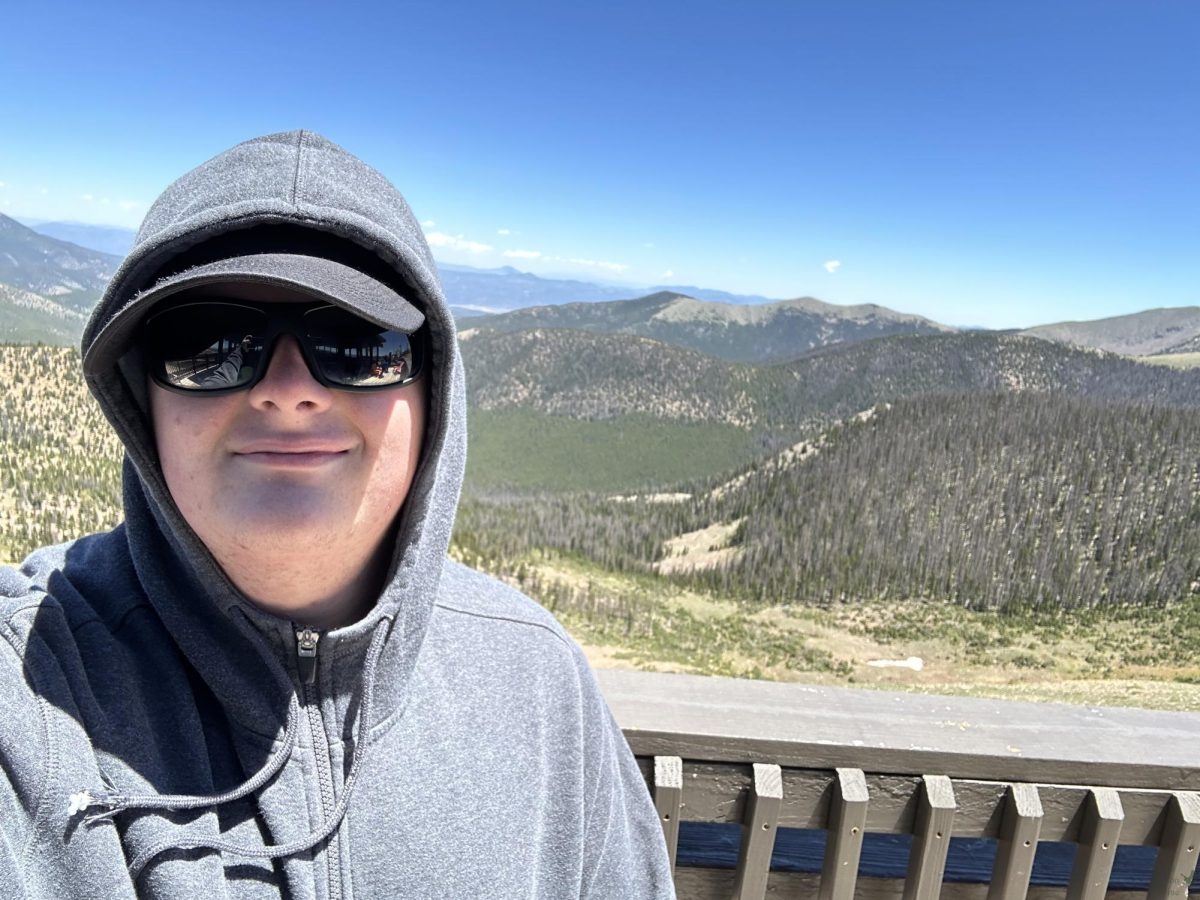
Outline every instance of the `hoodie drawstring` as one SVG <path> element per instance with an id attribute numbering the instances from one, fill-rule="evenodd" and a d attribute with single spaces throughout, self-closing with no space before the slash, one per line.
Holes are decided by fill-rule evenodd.
<path id="1" fill-rule="evenodd" d="M 309 849 L 329 837 L 339 828 L 346 813 L 355 781 L 365 754 L 367 723 L 371 720 L 376 669 L 388 631 L 390 620 L 386 618 L 378 623 L 369 647 L 363 673 L 363 699 L 355 726 L 353 759 L 339 799 L 329 817 L 314 831 L 302 838 L 288 843 L 255 847 L 242 845 L 222 839 L 181 834 L 153 844 L 139 853 L 128 866 L 132 878 L 135 882 L 143 868 L 156 856 L 169 850 L 206 848 L 246 858 L 276 858 L 290 856 Z M 218 806 L 244 797 L 262 787 L 283 768 L 295 747 L 300 713 L 298 699 L 293 691 L 289 704 L 287 724 L 281 747 L 255 775 L 234 789 L 217 795 L 123 795 L 111 789 L 94 794 L 85 790 L 71 797 L 72 810 L 105 807 L 102 811 L 89 814 L 84 820 L 88 825 L 127 810 L 184 810 Z"/>

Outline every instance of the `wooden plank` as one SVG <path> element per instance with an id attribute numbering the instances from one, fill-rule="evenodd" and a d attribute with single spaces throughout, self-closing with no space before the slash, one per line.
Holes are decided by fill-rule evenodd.
<path id="1" fill-rule="evenodd" d="M 821 876 L 819 900 L 854 900 L 869 800 L 865 776 L 861 769 L 838 769 L 830 805 L 828 835 Z"/>
<path id="2" fill-rule="evenodd" d="M 954 792 L 950 779 L 942 775 L 925 775 L 922 779 L 916 815 L 916 825 L 902 900 L 936 900 L 940 895 L 956 808 Z"/>
<path id="3" fill-rule="evenodd" d="M 749 764 L 685 762 L 683 807 L 686 820 L 741 823 L 753 775 Z M 783 769 L 784 798 L 778 823 L 780 827 L 826 829 L 835 778 L 833 770 Z M 1001 781 L 953 780 L 957 809 L 955 820 L 955 836 L 1000 839 L 1009 784 Z M 912 777 L 866 773 L 865 777 L 870 800 L 866 828 L 869 833 L 908 834 L 913 832 L 915 804 L 912 795 L 921 783 Z M 1037 784 L 1044 813 L 1040 837 L 1042 841 L 1077 841 L 1083 817 L 1080 811 L 1089 801 L 1090 787 L 1052 784 Z M 1125 817 L 1122 827 L 1123 844 L 1159 846 L 1164 808 L 1174 794 L 1164 790 L 1119 790 Z"/>
<path id="4" fill-rule="evenodd" d="M 682 760 L 678 757 L 659 756 L 654 758 L 654 778 L 653 797 L 663 830 L 672 871 L 675 867 L 678 839 L 682 796 Z"/>
<path id="5" fill-rule="evenodd" d="M 729 900 L 732 891 L 733 877 L 732 870 L 680 867 L 676 880 L 677 896 L 682 900 Z M 769 900 L 793 900 L 817 896 L 819 878 L 817 874 L 782 872 L 772 872 L 768 881 L 766 896 Z M 856 900 L 899 900 L 902 889 L 902 881 L 862 876 L 858 881 Z M 986 900 L 988 886 L 984 884 L 945 883 L 938 900 Z M 1030 886 L 1026 900 L 1064 900 L 1064 888 Z M 1146 891 L 1110 891 L 1104 900 L 1148 900 Z"/>
<path id="6" fill-rule="evenodd" d="M 1186 898 L 1197 868 L 1197 849 L 1200 845 L 1200 793 L 1175 793 L 1166 808 L 1162 837 L 1148 894 L 1150 898 L 1173 900 Z"/>
<path id="7" fill-rule="evenodd" d="M 1009 785 L 1005 801 L 1001 836 L 997 843 L 997 852 L 987 900 L 1024 900 L 1027 894 L 1044 813 L 1037 787 L 1026 784 Z"/>
<path id="8" fill-rule="evenodd" d="M 1118 792 L 1108 788 L 1094 788 L 1084 809 L 1077 851 L 1067 892 L 1067 900 L 1103 900 L 1107 891 L 1124 816 L 1123 810 Z"/>
<path id="9" fill-rule="evenodd" d="M 769 762 L 783 766 L 824 769 L 843 767 L 913 776 L 935 772 L 955 778 L 992 781 L 1200 791 L 1200 759 L 1193 751 L 1200 743 L 1200 713 L 1098 708 L 914 694 L 659 673 L 602 670 L 597 673 L 604 693 L 636 756 L 677 755 L 685 759 L 719 762 Z M 1129 734 L 1154 735 L 1152 740 L 1129 741 Z"/>
<path id="10" fill-rule="evenodd" d="M 780 767 L 775 765 L 755 763 L 753 767 L 754 777 L 753 788 L 743 826 L 743 836 L 735 878 L 733 897 L 737 900 L 762 900 L 765 896 L 772 852 L 775 840 L 779 810 L 782 799 L 782 779 Z"/>

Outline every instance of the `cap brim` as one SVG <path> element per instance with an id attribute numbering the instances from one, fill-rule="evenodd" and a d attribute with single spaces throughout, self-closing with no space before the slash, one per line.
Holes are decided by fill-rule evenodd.
<path id="1" fill-rule="evenodd" d="M 283 253 L 263 253 L 224 258 L 166 277 L 135 296 L 112 316 L 87 349 L 83 361 L 84 373 L 96 373 L 112 367 L 129 349 L 139 324 L 153 305 L 182 291 L 207 285 L 235 283 L 275 286 L 338 305 L 393 330 L 411 333 L 419 329 L 426 319 L 422 312 L 392 288 L 354 268 L 323 257 Z"/>

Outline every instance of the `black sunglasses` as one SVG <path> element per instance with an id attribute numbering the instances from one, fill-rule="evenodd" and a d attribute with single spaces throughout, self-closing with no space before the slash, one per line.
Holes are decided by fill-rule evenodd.
<path id="1" fill-rule="evenodd" d="M 415 334 L 393 331 L 332 304 L 258 303 L 220 298 L 191 300 L 152 311 L 142 325 L 140 343 L 151 379 L 163 387 L 178 391 L 213 395 L 249 389 L 264 377 L 278 336 L 288 334 L 296 337 L 313 378 L 329 388 L 362 391 L 405 385 L 419 377 L 423 360 L 422 331 Z"/>

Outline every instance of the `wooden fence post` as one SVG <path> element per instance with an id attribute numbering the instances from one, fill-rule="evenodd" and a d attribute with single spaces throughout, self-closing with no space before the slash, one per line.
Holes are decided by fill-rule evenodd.
<path id="1" fill-rule="evenodd" d="M 1111 788 L 1092 788 L 1084 807 L 1084 817 L 1080 830 L 1078 845 L 1067 893 L 1067 900 L 1103 900 L 1107 891 L 1124 816 L 1123 807 L 1118 792 Z"/>
<path id="2" fill-rule="evenodd" d="M 831 798 L 826 845 L 819 892 L 819 900 L 853 900 L 863 842 L 869 798 L 865 775 L 861 769 L 838 768 Z"/>
<path id="3" fill-rule="evenodd" d="M 654 800 L 663 830 L 668 852 L 672 873 L 675 866 L 677 850 L 682 793 L 682 759 L 676 756 L 655 756 L 654 761 Z"/>
<path id="4" fill-rule="evenodd" d="M 779 765 L 757 764 L 753 765 L 753 785 L 744 816 L 743 835 L 735 879 L 734 900 L 764 900 L 782 799 L 782 774 Z"/>
<path id="5" fill-rule="evenodd" d="M 1197 868 L 1198 847 L 1200 843 L 1200 794 L 1176 792 L 1172 796 L 1165 811 L 1166 818 L 1148 896 L 1168 900 L 1185 900 Z"/>
<path id="6" fill-rule="evenodd" d="M 936 900 L 940 896 L 952 828 L 957 806 L 950 778 L 940 775 L 924 775 L 922 779 L 922 788 L 919 793 L 913 840 L 902 900 Z"/>
<path id="7" fill-rule="evenodd" d="M 993 872 L 987 900 L 1024 900 L 1027 894 L 1044 813 L 1037 787 L 1029 784 L 1011 784 L 1008 788 Z"/>

